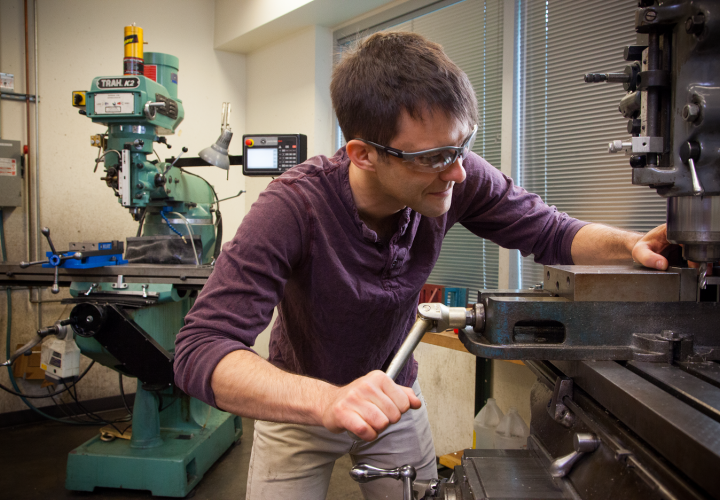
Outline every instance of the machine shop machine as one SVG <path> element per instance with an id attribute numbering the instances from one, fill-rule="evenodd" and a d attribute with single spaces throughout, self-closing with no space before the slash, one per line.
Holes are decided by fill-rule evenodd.
<path id="1" fill-rule="evenodd" d="M 222 223 L 216 191 L 204 178 L 182 169 L 179 156 L 163 162 L 153 148 L 168 145 L 168 140 L 185 116 L 183 104 L 178 95 L 178 58 L 168 54 L 143 52 L 143 30 L 133 25 L 125 28 L 124 75 L 95 77 L 89 91 L 73 91 L 73 105 L 85 116 L 108 130 L 91 137 L 91 144 L 99 149 L 95 168 L 104 163 L 102 180 L 138 223 L 137 237 L 127 238 L 128 247 L 117 241 L 94 244 L 73 243 L 67 252 L 56 251 L 47 228 L 43 230 L 51 249 L 47 261 L 2 266 L 5 283 L 45 287 L 52 281 L 54 294 L 63 286 L 70 286 L 71 297 L 62 302 L 74 304 L 70 317 L 55 326 L 42 331 L 75 342 L 84 355 L 124 375 L 138 379 L 131 426 L 97 435 L 68 454 L 66 485 L 69 490 L 92 491 L 96 487 L 150 490 L 153 495 L 185 497 L 210 467 L 242 434 L 241 418 L 218 410 L 182 393 L 173 383 L 174 340 L 198 292 L 211 272 L 222 236 Z M 227 150 L 232 134 L 227 123 L 229 105 L 224 108 L 221 135 L 208 157 L 224 159 L 223 168 L 229 168 Z M 68 325 L 75 334 L 67 335 Z"/>
<path id="2" fill-rule="evenodd" d="M 627 92 L 618 109 L 628 121 L 628 139 L 619 138 L 609 144 L 609 153 L 627 153 L 634 184 L 648 186 L 667 199 L 667 231 L 670 242 L 682 244 L 684 259 L 697 264 L 697 268 L 676 262 L 665 272 L 630 266 L 545 266 L 542 290 L 483 290 L 471 311 L 432 304 L 419 305 L 419 319 L 398 356 L 407 356 L 427 329 L 461 328 L 459 336 L 470 353 L 492 359 L 522 359 L 538 378 L 531 392 L 531 432 L 526 450 L 466 450 L 450 481 L 415 481 L 415 471 L 409 465 L 386 471 L 358 464 L 350 474 L 359 482 L 389 478 L 404 482 L 404 498 L 438 498 L 458 500 L 497 499 L 687 499 L 720 498 L 720 311 L 717 269 L 712 267 L 720 258 L 720 21 L 716 0 L 641 0 L 635 14 L 637 45 L 624 48 L 625 72 L 585 75 L 586 83 L 621 83 Z"/>

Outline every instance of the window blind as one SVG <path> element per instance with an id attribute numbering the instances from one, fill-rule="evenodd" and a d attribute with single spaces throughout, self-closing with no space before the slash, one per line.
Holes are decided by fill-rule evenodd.
<path id="1" fill-rule="evenodd" d="M 633 0 L 610 0 L 590 3 L 567 0 L 528 1 L 518 0 L 517 110 L 516 119 L 517 141 L 516 160 L 517 182 L 529 191 L 537 193 L 548 203 L 576 218 L 637 231 L 646 231 L 665 222 L 665 202 L 654 190 L 631 184 L 631 168 L 624 154 L 607 154 L 607 145 L 610 141 L 629 137 L 626 127 L 627 122 L 616 109 L 625 92 L 620 84 L 585 84 L 582 75 L 591 72 L 622 72 L 626 64 L 622 57 L 623 46 L 635 44 L 634 13 L 638 3 Z M 520 260 L 521 287 L 529 287 L 542 281 L 542 267 L 529 256 Z"/>
<path id="2" fill-rule="evenodd" d="M 473 150 L 495 166 L 500 167 L 500 146 L 502 91 L 502 0 L 465 0 L 391 27 L 392 31 L 403 31 L 416 32 L 443 46 L 446 53 L 468 76 L 475 90 L 479 108 L 479 131 Z M 446 235 L 438 261 L 429 278 L 428 282 L 448 287 L 470 288 L 468 298 L 472 303 L 476 300 L 477 290 L 485 288 L 496 288 L 498 284 L 498 246 L 489 241 L 479 238 L 460 225 L 454 225 Z"/>

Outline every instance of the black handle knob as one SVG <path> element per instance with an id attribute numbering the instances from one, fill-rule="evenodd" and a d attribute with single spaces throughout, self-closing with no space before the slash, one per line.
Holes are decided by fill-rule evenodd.
<path id="1" fill-rule="evenodd" d="M 634 156 L 630 156 L 630 164 L 632 168 L 642 168 L 646 166 L 647 162 L 646 156 L 644 155 L 638 155 Z"/>
<path id="2" fill-rule="evenodd" d="M 641 129 L 641 120 L 639 119 L 629 119 L 627 125 L 627 132 L 636 137 L 640 135 Z"/>
<path id="3" fill-rule="evenodd" d="M 632 45 L 624 47 L 624 52 L 623 56 L 626 61 L 640 61 L 642 58 L 642 53 L 648 46 Z"/>
<path id="4" fill-rule="evenodd" d="M 682 162 L 687 163 L 690 158 L 694 162 L 698 161 L 701 155 L 701 147 L 699 143 L 691 141 L 687 141 L 681 145 L 679 153 Z"/>

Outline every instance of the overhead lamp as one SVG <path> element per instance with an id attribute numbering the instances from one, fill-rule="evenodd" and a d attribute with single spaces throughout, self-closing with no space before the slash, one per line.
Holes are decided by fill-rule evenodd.
<path id="1" fill-rule="evenodd" d="M 222 104 L 221 123 L 221 134 L 214 144 L 200 151 L 199 156 L 201 159 L 213 165 L 225 170 L 229 170 L 230 162 L 228 152 L 230 142 L 233 135 L 229 125 L 229 117 L 231 109 L 231 104 L 226 102 Z"/>

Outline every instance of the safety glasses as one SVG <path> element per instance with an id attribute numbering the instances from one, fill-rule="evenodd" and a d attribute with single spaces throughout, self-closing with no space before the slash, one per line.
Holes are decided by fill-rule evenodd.
<path id="1" fill-rule="evenodd" d="M 477 134 L 478 125 L 475 125 L 471 133 L 459 147 L 449 146 L 435 148 L 423 151 L 408 153 L 392 147 L 380 145 L 370 141 L 362 139 L 356 139 L 384 151 L 393 156 L 404 160 L 406 167 L 414 171 L 430 173 L 438 173 L 448 169 L 459 158 L 465 159 L 473 147 Z"/>

